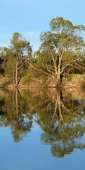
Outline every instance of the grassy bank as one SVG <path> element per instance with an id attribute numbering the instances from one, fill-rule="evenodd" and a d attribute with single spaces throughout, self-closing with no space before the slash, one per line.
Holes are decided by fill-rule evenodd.
<path id="1" fill-rule="evenodd" d="M 61 88 L 70 89 L 68 88 L 72 89 L 70 88 L 74 89 L 72 88 L 81 89 L 85 89 L 85 74 L 82 75 L 78 74 L 72 74 L 67 77 L 64 77 L 61 85 Z M 53 83 L 52 80 L 49 82 L 40 82 L 42 83 L 34 81 L 26 83 L 21 83 L 19 84 L 19 88 L 35 88 L 39 87 L 42 88 L 46 88 L 50 87 L 51 88 L 55 87 L 54 85 L 54 81 Z M 14 85 L 10 83 L 10 79 L 9 79 L 5 77 L 0 77 L 0 87 L 3 88 L 14 88 Z"/>
<path id="2" fill-rule="evenodd" d="M 85 88 L 85 74 L 81 75 L 82 74 L 72 74 L 67 77 L 63 78 L 62 86 L 66 88 L 69 88 L 67 87 L 72 88 Z"/>

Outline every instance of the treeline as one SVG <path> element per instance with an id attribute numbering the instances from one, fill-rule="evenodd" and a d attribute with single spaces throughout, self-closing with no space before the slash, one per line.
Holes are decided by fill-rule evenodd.
<path id="1" fill-rule="evenodd" d="M 16 32 L 13 34 L 11 39 L 9 48 L 7 47 L 1 47 L 0 50 L 0 73 L 1 77 L 5 77 L 8 79 L 9 83 L 17 87 L 19 83 L 20 84 L 23 84 L 36 86 L 37 85 L 48 86 L 52 86 L 56 87 L 60 85 L 64 77 L 68 76 L 72 74 L 84 74 L 85 72 L 85 43 L 83 37 L 80 33 L 84 33 L 85 29 L 84 25 L 78 25 L 76 26 L 72 24 L 73 23 L 68 20 L 66 20 L 61 17 L 56 17 L 58 18 L 53 18 L 50 23 L 50 31 L 42 32 L 40 36 L 41 44 L 39 48 L 39 50 L 34 53 L 33 53 L 31 44 L 20 34 Z"/>

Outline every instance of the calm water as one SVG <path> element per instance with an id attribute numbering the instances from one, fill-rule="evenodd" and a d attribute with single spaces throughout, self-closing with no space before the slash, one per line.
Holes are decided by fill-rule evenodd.
<path id="1" fill-rule="evenodd" d="M 28 91 L 23 90 L 21 91 L 0 91 L 0 170 L 53 170 L 64 170 L 62 169 L 69 170 L 85 170 L 85 111 L 85 97 L 84 93 L 80 94 L 72 92 L 68 93 L 64 92 L 60 92 L 56 90 L 44 91 L 39 90 L 38 93 L 36 90 Z"/>

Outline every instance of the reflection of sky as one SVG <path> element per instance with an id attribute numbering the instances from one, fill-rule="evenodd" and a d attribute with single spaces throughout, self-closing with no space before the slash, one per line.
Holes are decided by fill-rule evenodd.
<path id="1" fill-rule="evenodd" d="M 35 121 L 33 121 L 33 125 L 32 128 L 33 126 L 32 131 L 36 131 L 41 132 L 41 130 L 38 124 L 35 123 Z"/>
<path id="2" fill-rule="evenodd" d="M 43 133 L 39 125 L 35 122 L 37 114 L 36 116 L 36 113 L 33 117 L 31 131 L 27 133 L 27 135 L 22 138 L 24 139 L 19 142 L 14 142 L 13 137 L 11 134 L 11 129 L 8 127 L 5 128 L 5 127 L 0 128 L 0 170 L 43 170 L 54 170 L 56 169 L 61 170 L 65 169 L 66 170 L 85 170 L 85 163 L 84 159 L 85 155 L 85 149 L 82 150 L 78 149 L 74 149 L 74 151 L 70 154 L 65 155 L 65 157 L 64 158 L 60 158 L 54 157 L 51 153 L 51 144 L 45 145 L 45 143 L 42 143 L 41 140 L 41 134 Z M 80 138 L 75 138 L 73 142 L 76 144 L 76 147 L 85 143 L 85 134 Z M 78 122 L 76 117 L 75 123 L 73 123 L 73 126 L 76 126 L 76 124 L 81 124 L 83 127 L 83 125 L 85 121 L 84 116 L 81 121 L 82 122 Z M 28 120 L 24 115 L 24 120 L 26 121 Z M 70 146 L 72 141 L 69 142 Z M 57 121 L 55 125 L 56 127 L 57 125 Z M 80 147 L 81 149 L 83 148 L 81 147 Z"/>
<path id="3" fill-rule="evenodd" d="M 85 103 L 85 100 L 78 100 L 76 101 L 80 104 Z"/>
<path id="4" fill-rule="evenodd" d="M 32 129 L 23 140 L 17 143 L 13 141 L 13 138 L 10 132 L 10 129 L 8 128 L 0 128 L 0 169 L 3 170 L 44 170 L 49 170 L 56 169 L 61 170 L 65 169 L 66 170 L 70 170 L 75 169 L 80 170 L 85 170 L 85 163 L 84 159 L 85 155 L 85 150 L 74 149 L 74 150 L 70 155 L 66 155 L 63 159 L 61 158 L 57 158 L 52 156 L 50 149 L 50 145 L 43 145 L 40 140 L 41 136 L 41 130 L 38 125 L 34 122 L 33 123 L 33 127 Z M 85 142 L 85 134 L 82 139 L 82 142 Z"/>

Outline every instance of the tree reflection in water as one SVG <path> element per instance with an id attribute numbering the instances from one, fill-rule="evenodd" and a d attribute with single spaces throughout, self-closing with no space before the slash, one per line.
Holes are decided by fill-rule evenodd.
<path id="1" fill-rule="evenodd" d="M 71 97 L 71 95 L 66 96 L 64 93 L 56 90 L 54 92 L 53 90 L 47 91 L 32 92 L 28 91 L 29 92 L 22 90 L 24 91 L 11 91 L 5 95 L 4 94 L 0 101 L 0 126 L 9 126 L 11 129 L 13 137 L 15 141 L 19 141 L 31 130 L 33 121 L 33 116 L 35 120 L 35 121 L 41 128 L 42 129 L 41 140 L 44 144 L 49 144 L 51 147 L 51 151 L 53 155 L 58 157 L 62 157 L 66 154 L 70 154 L 75 148 L 79 148 L 81 149 L 85 148 L 85 144 L 82 139 L 83 136 L 85 131 L 85 102 L 84 97 L 82 100 L 77 98 L 75 99 Z"/>
<path id="2" fill-rule="evenodd" d="M 26 104 L 20 94 L 19 91 L 12 91 L 14 92 L 6 93 L 5 92 L 6 96 L 1 100 L 0 106 L 1 110 L 0 115 L 0 124 L 1 128 L 3 126 L 9 126 L 12 132 L 13 137 L 16 142 L 21 140 L 26 135 L 29 130 L 30 132 L 30 130 L 32 126 L 32 120 L 31 120 L 26 117 L 28 116 L 27 113 L 29 109 L 29 108 L 26 107 L 28 106 L 24 104 Z"/>
<path id="3" fill-rule="evenodd" d="M 62 157 L 66 154 L 70 154 L 74 149 L 74 148 L 78 148 L 82 149 L 85 148 L 85 143 L 83 143 L 82 138 L 83 135 L 85 131 L 85 100 L 79 100 L 77 99 L 73 100 L 70 95 L 69 98 L 65 97 L 62 93 L 58 91 L 56 94 L 57 95 L 52 96 L 51 100 L 48 102 L 46 103 L 48 104 L 42 107 L 43 109 L 39 111 L 39 110 L 37 111 L 38 115 L 37 116 L 36 121 L 41 127 L 43 131 L 43 132 L 41 135 L 41 141 L 46 144 L 50 144 L 51 146 L 51 151 L 54 156 Z"/>

